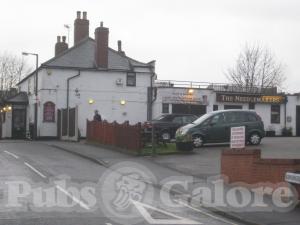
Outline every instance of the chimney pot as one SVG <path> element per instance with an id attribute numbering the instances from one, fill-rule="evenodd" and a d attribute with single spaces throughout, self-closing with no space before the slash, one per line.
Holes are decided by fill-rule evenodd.
<path id="1" fill-rule="evenodd" d="M 87 12 L 85 10 L 83 13 L 83 19 L 85 19 L 86 21 L 87 17 Z"/>
<path id="2" fill-rule="evenodd" d="M 68 44 L 64 41 L 66 41 L 66 36 L 62 36 L 62 43 L 61 40 L 61 36 L 57 36 L 57 43 L 55 45 L 55 56 L 61 55 L 60 54 L 68 49 Z"/>
<path id="3" fill-rule="evenodd" d="M 89 37 L 89 20 L 87 20 L 87 13 L 85 12 L 83 12 L 83 19 L 80 18 L 80 16 L 81 12 L 79 10 L 77 13 L 77 19 L 75 19 L 74 24 L 74 45 L 75 45 L 87 37 Z"/>
<path id="4" fill-rule="evenodd" d="M 79 11 L 77 11 L 77 19 L 81 19 L 81 12 Z"/>
<path id="5" fill-rule="evenodd" d="M 122 44 L 121 40 L 118 40 L 118 52 L 122 52 Z"/>
<path id="6" fill-rule="evenodd" d="M 103 22 L 101 22 L 100 25 L 100 27 L 96 28 L 95 33 L 95 40 L 96 44 L 95 55 L 95 59 L 96 65 L 99 69 L 99 67 L 104 68 L 108 68 L 108 52 L 109 34 L 109 29 L 104 27 L 103 26 Z"/>

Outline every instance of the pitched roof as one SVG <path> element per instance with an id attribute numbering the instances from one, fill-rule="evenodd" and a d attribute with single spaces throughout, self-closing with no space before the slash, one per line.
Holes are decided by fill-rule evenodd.
<path id="1" fill-rule="evenodd" d="M 80 42 L 76 45 L 59 55 L 42 64 L 42 66 L 49 67 L 56 67 L 73 68 L 92 69 L 96 69 L 94 57 L 95 53 L 95 41 L 91 38 L 86 38 Z M 150 64 L 144 63 L 138 61 L 128 57 L 110 48 L 109 47 L 108 54 L 108 68 L 106 69 L 113 70 L 129 70 L 133 67 L 150 67 Z"/>
<path id="2" fill-rule="evenodd" d="M 38 71 L 43 68 L 52 67 L 57 68 L 61 68 L 82 69 L 80 70 L 87 69 L 92 69 L 117 70 L 121 70 L 128 71 L 133 69 L 133 67 L 144 67 L 149 69 L 153 67 L 153 61 L 146 63 L 140 62 L 129 57 L 111 48 L 108 49 L 108 68 L 96 68 L 94 57 L 95 53 L 95 40 L 89 37 L 87 37 L 80 42 L 76 45 L 63 52 L 59 55 L 54 57 L 42 64 L 38 69 Z M 36 69 L 20 81 L 17 85 L 22 83 L 30 77 L 36 73 Z"/>

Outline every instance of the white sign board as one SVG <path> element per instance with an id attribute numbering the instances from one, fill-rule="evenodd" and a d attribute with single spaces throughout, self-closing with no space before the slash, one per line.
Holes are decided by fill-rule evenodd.
<path id="1" fill-rule="evenodd" d="M 231 130 L 230 147 L 232 149 L 236 149 L 245 148 L 245 126 L 240 126 L 242 127 L 232 127 Z"/>

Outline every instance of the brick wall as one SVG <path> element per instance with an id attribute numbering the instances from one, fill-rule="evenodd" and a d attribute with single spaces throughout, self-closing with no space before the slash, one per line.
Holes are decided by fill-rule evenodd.
<path id="1" fill-rule="evenodd" d="M 222 151 L 221 164 L 221 173 L 229 178 L 229 183 L 238 182 L 244 182 L 249 184 L 253 184 L 263 182 L 269 182 L 274 184 L 286 181 L 284 179 L 286 172 L 291 172 L 300 171 L 300 160 L 288 159 L 261 159 L 261 152 L 259 149 L 249 150 L 243 150 L 245 149 L 238 150 L 226 149 Z"/>

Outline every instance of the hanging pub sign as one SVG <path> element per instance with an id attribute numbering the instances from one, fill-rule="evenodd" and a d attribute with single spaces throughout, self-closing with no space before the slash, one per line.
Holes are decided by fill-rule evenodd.
<path id="1" fill-rule="evenodd" d="M 250 103 L 248 102 L 255 103 L 265 103 L 276 104 L 280 104 L 285 102 L 285 96 L 279 95 L 272 95 L 274 96 L 266 95 L 255 95 L 235 94 L 228 94 L 218 93 L 217 92 L 216 97 L 217 102 L 225 102 L 244 103 Z"/>

